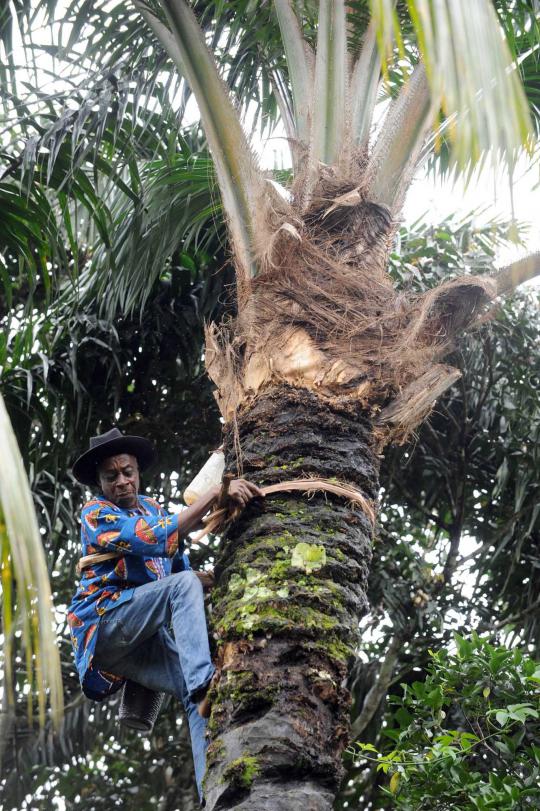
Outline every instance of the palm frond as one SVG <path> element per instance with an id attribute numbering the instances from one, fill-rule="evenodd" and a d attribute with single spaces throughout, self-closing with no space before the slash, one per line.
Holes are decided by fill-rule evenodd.
<path id="1" fill-rule="evenodd" d="M 380 59 L 377 43 L 375 27 L 370 25 L 364 36 L 360 53 L 351 75 L 350 94 L 352 102 L 351 125 L 354 142 L 360 147 L 366 147 L 369 137 L 381 74 Z"/>
<path id="2" fill-rule="evenodd" d="M 449 129 L 453 159 L 460 169 L 476 164 L 490 151 L 496 159 L 501 158 L 511 165 L 517 149 L 529 148 L 532 129 L 527 101 L 512 59 L 511 51 L 502 36 L 495 10 L 490 0 L 478 0 L 472 4 L 464 0 L 446 0 L 435 5 L 426 0 L 408 0 L 408 7 L 422 58 L 424 62 L 434 102 L 441 107 L 445 116 L 455 116 Z M 388 46 L 396 30 L 396 13 L 388 9 L 391 0 L 372 0 L 372 11 L 379 38 L 386 48 L 384 59 L 388 63 Z"/>
<path id="3" fill-rule="evenodd" d="M 496 0 L 493 4 L 513 60 L 517 63 L 525 53 L 535 53 L 538 60 L 538 48 L 540 44 L 540 20 L 538 3 L 534 0 Z"/>
<path id="4" fill-rule="evenodd" d="M 520 285 L 526 281 L 532 280 L 540 275 L 540 252 L 536 252 L 516 261 L 494 273 L 492 278 L 496 281 L 498 291 L 500 295 L 507 295 L 511 293 Z"/>
<path id="5" fill-rule="evenodd" d="M 344 145 L 346 106 L 348 83 L 347 33 L 344 0 L 320 0 L 316 57 L 315 66 L 314 101 L 310 157 L 310 163 L 315 166 L 319 161 L 331 166 L 339 162 Z"/>
<path id="6" fill-rule="evenodd" d="M 63 695 L 59 656 L 55 638 L 50 585 L 45 557 L 25 470 L 2 397 L 0 395 L 0 536 L 2 567 L 2 587 L 3 594 L 2 611 L 4 638 L 5 688 L 9 703 L 13 698 L 13 684 L 14 674 L 11 668 L 15 632 L 22 630 L 26 654 L 27 679 L 37 692 L 39 721 L 45 723 L 47 692 L 55 725 L 59 726 L 63 710 Z M 28 701 L 29 715 L 33 712 L 32 689 Z"/>
<path id="7" fill-rule="evenodd" d="M 3 204 L 0 216 L 0 232 L 4 260 L 1 281 L 8 298 L 22 270 L 27 274 L 28 306 L 40 287 L 48 297 L 55 288 L 58 268 L 71 268 L 72 281 L 76 282 L 80 267 L 97 238 L 111 265 L 114 222 L 112 207 L 116 211 L 122 200 L 129 201 L 133 209 L 140 205 L 141 186 L 140 167 L 153 160 L 166 160 L 178 141 L 178 118 L 169 101 L 171 81 L 159 82 L 154 72 L 134 74 L 127 65 L 124 71 L 98 78 L 88 91 L 67 91 L 54 98 L 43 95 L 25 117 L 23 131 L 27 138 L 20 154 L 17 142 L 5 153 L 9 160 L 0 185 L 0 194 Z M 8 258 L 18 256 L 20 265 Z M 18 105 L 17 98 L 10 101 Z"/>
<path id="8" fill-rule="evenodd" d="M 387 206 L 390 210 L 395 211 L 400 208 L 404 193 L 411 179 L 423 143 L 433 117 L 433 99 L 427 79 L 424 65 L 420 63 L 415 69 L 409 80 L 401 89 L 397 98 L 392 102 L 370 157 L 366 173 L 368 180 L 370 197 L 379 204 Z"/>
<path id="9" fill-rule="evenodd" d="M 314 58 L 310 48 L 303 36 L 299 22 L 291 0 L 275 0 L 275 6 L 286 56 L 293 97 L 297 138 L 305 144 L 309 143 L 310 133 L 311 113 L 313 94 L 313 82 Z"/>
<path id="10" fill-rule="evenodd" d="M 255 243 L 256 235 L 255 215 L 262 201 L 259 177 L 254 158 L 224 84 L 217 71 L 215 63 L 207 48 L 200 28 L 190 7 L 182 0 L 162 0 L 172 34 L 150 10 L 138 1 L 137 6 L 182 73 L 187 78 L 198 103 L 205 131 L 214 160 L 226 210 L 228 215 L 233 244 L 239 260 L 239 267 L 246 280 L 255 275 L 257 271 Z"/>
<path id="11" fill-rule="evenodd" d="M 81 278 L 78 293 L 78 301 L 85 302 L 97 295 L 102 303 L 102 309 L 111 315 L 119 309 L 127 314 L 143 308 L 157 279 L 174 275 L 176 263 L 191 262 L 189 251 L 196 251 L 204 263 L 211 264 L 218 251 L 223 251 L 225 246 L 224 219 L 213 165 L 207 153 L 195 154 L 187 149 L 164 160 L 155 160 L 146 165 L 140 178 L 140 200 L 135 206 L 130 199 L 121 195 L 112 213 L 114 221 L 111 246 L 98 246 L 90 265 Z"/>
<path id="12" fill-rule="evenodd" d="M 39 0 L 37 8 L 30 0 L 14 0 L 13 4 L 5 2 L 0 10 L 0 42 L 4 48 L 6 54 L 9 58 L 13 49 L 13 33 L 15 28 L 22 29 L 27 26 L 30 20 L 36 13 L 40 6 L 44 5 L 43 0 Z"/>

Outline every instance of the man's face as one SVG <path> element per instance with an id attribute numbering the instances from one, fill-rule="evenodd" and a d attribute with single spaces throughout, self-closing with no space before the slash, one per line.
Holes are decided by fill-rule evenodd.
<path id="1" fill-rule="evenodd" d="M 135 456 L 128 454 L 121 454 L 106 458 L 98 467 L 98 480 L 105 498 L 123 509 L 130 509 L 137 506 L 137 499 L 140 481 L 137 460 Z"/>

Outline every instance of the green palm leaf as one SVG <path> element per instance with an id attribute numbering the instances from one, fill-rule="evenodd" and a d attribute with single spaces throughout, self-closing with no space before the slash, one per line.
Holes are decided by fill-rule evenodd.
<path id="1" fill-rule="evenodd" d="M 493 4 L 487 0 L 477 0 L 472 3 L 462 0 L 443 0 L 433 3 L 428 0 L 408 0 L 408 6 L 420 53 L 425 63 L 432 95 L 446 117 L 452 117 L 448 132 L 453 148 L 453 159 L 461 170 L 481 160 L 487 151 L 491 151 L 495 159 L 502 158 L 512 165 L 516 150 L 522 147 L 529 148 L 532 127 L 527 100 L 514 65 L 512 52 L 503 37 Z M 384 52 L 385 65 L 390 64 L 393 38 L 397 33 L 398 45 L 404 44 L 390 0 L 372 0 L 371 5 L 374 20 Z"/>
<path id="2" fill-rule="evenodd" d="M 212 162 L 207 154 L 190 154 L 188 147 L 184 151 L 166 160 L 156 159 L 145 167 L 142 174 L 140 203 L 134 206 L 129 198 L 121 197 L 113 210 L 114 224 L 110 249 L 101 246 L 96 250 L 93 261 L 81 279 L 81 289 L 86 289 L 83 300 L 90 301 L 96 294 L 103 303 L 103 311 L 111 315 L 119 309 L 127 314 L 144 306 L 158 278 L 175 272 L 171 264 L 172 255 L 179 251 L 178 262 L 190 261 L 185 252 L 197 251 L 201 261 L 209 263 L 225 241 L 223 214 Z"/>
<path id="3" fill-rule="evenodd" d="M 2 613 L 4 636 L 5 688 L 8 705 L 13 703 L 13 663 L 15 632 L 23 630 L 27 676 L 30 686 L 36 688 L 38 700 L 38 714 L 41 725 L 45 720 L 45 700 L 48 691 L 52 715 L 57 727 L 61 719 L 63 710 L 63 696 L 59 657 L 54 631 L 51 594 L 46 562 L 25 470 L 3 401 L 0 395 L 0 543 L 2 563 Z M 28 709 L 31 717 L 33 710 L 33 689 L 28 693 Z"/>

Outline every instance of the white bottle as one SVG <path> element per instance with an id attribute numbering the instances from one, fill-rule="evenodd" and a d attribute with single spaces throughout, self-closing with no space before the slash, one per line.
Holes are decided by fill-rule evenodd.
<path id="1" fill-rule="evenodd" d="M 223 448 L 221 447 L 211 453 L 207 461 L 184 491 L 184 501 L 188 506 L 192 504 L 209 489 L 214 486 L 221 484 L 225 466 L 225 462 Z"/>

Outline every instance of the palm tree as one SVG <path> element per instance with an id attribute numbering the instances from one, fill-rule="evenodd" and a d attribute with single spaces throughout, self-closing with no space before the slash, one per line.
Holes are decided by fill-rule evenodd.
<path id="1" fill-rule="evenodd" d="M 380 72 L 376 38 L 389 42 L 385 18 L 375 15 L 365 30 L 357 60 L 347 51 L 347 10 L 344 3 L 320 2 L 315 49 L 303 35 L 301 20 L 291 2 L 275 2 L 288 69 L 288 83 L 282 75 L 277 93 L 292 146 L 294 177 L 288 196 L 273 192 L 259 170 L 190 8 L 186 3 L 163 0 L 164 21 L 149 5 L 136 4 L 195 92 L 215 165 L 227 216 L 236 269 L 238 314 L 233 326 L 208 330 L 206 358 L 224 420 L 228 469 L 267 484 L 310 475 L 356 485 L 365 499 L 365 510 L 353 510 L 346 503 L 286 496 L 271 500 L 262 514 L 253 509 L 232 526 L 224 539 L 218 564 L 220 590 L 215 601 L 214 618 L 222 677 L 214 702 L 206 789 L 209 807 L 329 809 L 341 774 L 340 756 L 347 739 L 346 663 L 354 649 L 358 617 L 364 611 L 379 455 L 388 441 L 403 441 L 428 413 L 434 401 L 459 375 L 441 362 L 456 338 L 505 287 L 510 271 L 497 278 L 469 277 L 448 281 L 422 297 L 397 295 L 385 268 L 400 206 L 440 107 L 457 132 L 456 162 L 465 166 L 465 155 L 477 158 L 495 134 L 478 109 L 502 91 L 502 82 L 517 80 L 503 57 L 498 65 L 467 65 L 472 52 L 459 40 L 466 66 L 461 82 L 456 65 L 433 61 L 446 53 L 453 20 L 441 35 L 441 19 L 431 20 L 419 4 L 416 20 L 423 57 L 392 102 L 372 147 L 368 141 Z M 511 129 L 498 132 L 496 148 L 514 149 L 527 133 L 525 108 L 515 84 L 509 93 Z M 470 35 L 480 23 L 497 38 L 491 4 L 478 4 L 464 29 Z M 490 80 L 480 87 L 472 80 L 485 70 Z"/>
<path id="2" fill-rule="evenodd" d="M 529 257 L 492 276 L 472 275 L 451 279 L 420 296 L 395 290 L 386 268 L 402 203 L 417 166 L 433 146 L 450 143 L 452 164 L 462 170 L 484 159 L 488 147 L 512 164 L 518 146 L 530 144 L 529 111 L 510 55 L 538 41 L 535 25 L 509 26 L 507 2 L 446 3 L 436 16 L 427 3 L 396 4 L 384 2 L 349 4 L 321 0 L 319 8 L 276 0 L 256 37 L 265 44 L 257 54 L 291 142 L 293 176 L 288 190 L 276 188 L 261 172 L 192 9 L 182 0 L 160 0 L 159 4 L 133 2 L 188 83 L 197 100 L 221 192 L 236 273 L 236 317 L 207 331 L 206 361 L 224 420 L 227 469 L 264 485 L 307 476 L 355 485 L 362 510 L 337 497 L 282 495 L 246 512 L 224 535 L 217 567 L 219 582 L 212 612 L 221 676 L 214 698 L 206 788 L 208 807 L 329 809 L 341 777 L 340 757 L 348 738 L 347 664 L 355 648 L 359 615 L 364 611 L 378 484 L 379 457 L 386 443 L 405 441 L 460 373 L 441 362 L 467 327 L 474 326 L 493 300 L 540 271 L 540 257 Z M 222 55 L 233 63 L 227 78 L 235 86 L 234 60 L 252 34 L 244 18 L 219 4 L 199 3 L 207 32 L 214 12 L 219 30 L 237 46 Z M 374 131 L 374 114 L 381 81 L 391 99 L 378 131 Z M 135 261 L 122 271 L 128 280 L 142 270 Z M 104 55 L 105 30 L 99 31 L 94 51 Z M 111 261 L 103 252 L 95 257 L 92 272 Z M 527 3 L 516 3 L 512 10 L 532 19 Z M 500 25 L 513 32 L 506 45 L 500 37 Z M 220 35 L 214 35 L 214 48 L 221 52 Z M 381 74 L 380 50 L 386 55 Z M 128 17 L 140 29 L 140 18 Z"/>

